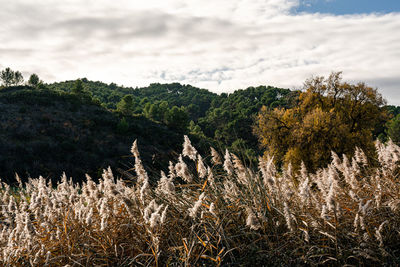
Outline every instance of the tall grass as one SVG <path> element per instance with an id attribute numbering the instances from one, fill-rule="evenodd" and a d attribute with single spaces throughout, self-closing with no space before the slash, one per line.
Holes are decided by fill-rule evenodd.
<path id="1" fill-rule="evenodd" d="M 376 143 L 378 163 L 370 164 L 359 148 L 352 159 L 332 153 L 332 163 L 326 168 L 318 170 L 315 174 L 308 173 L 304 165 L 299 173 L 293 173 L 290 166 L 281 172 L 277 171 L 271 158 L 259 159 L 258 169 L 245 167 L 237 156 L 227 151 L 222 155 L 211 148 L 212 157 L 203 160 L 186 136 L 182 154 L 175 163 L 170 162 L 168 174 L 161 172 L 157 185 L 153 184 L 142 164 L 136 142 L 132 145 L 132 152 L 135 162 L 135 174 L 128 179 L 115 178 L 111 169 L 105 170 L 99 182 L 95 183 L 90 177 L 81 185 L 75 184 L 64 175 L 56 186 L 42 178 L 31 179 L 25 184 L 19 183 L 19 189 L 15 191 L 7 184 L 1 182 L 0 197 L 0 264 L 4 266 L 123 266 L 260 264 L 269 265 L 319 264 L 340 265 L 400 265 L 400 148 L 390 141 L 387 145 Z"/>

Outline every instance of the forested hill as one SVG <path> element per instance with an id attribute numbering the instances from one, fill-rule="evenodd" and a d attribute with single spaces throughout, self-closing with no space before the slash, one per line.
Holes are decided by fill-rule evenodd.
<path id="1" fill-rule="evenodd" d="M 129 155 L 132 142 L 137 139 L 146 165 L 151 169 L 159 169 L 167 164 L 170 158 L 180 146 L 182 142 L 182 135 L 170 129 L 164 125 L 150 120 L 141 115 L 131 116 L 124 116 L 117 112 L 112 112 L 102 107 L 99 103 L 84 95 L 64 93 L 48 89 L 41 89 L 24 86 L 0 89 L 0 176 L 3 181 L 12 180 L 16 172 L 23 178 L 30 176 L 35 177 L 41 175 L 57 180 L 64 171 L 76 181 L 84 178 L 85 172 L 96 178 L 101 174 L 102 169 L 112 165 L 114 170 L 120 168 L 125 170 L 131 167 L 132 159 L 124 156 Z"/>
<path id="2" fill-rule="evenodd" d="M 238 153 L 254 158 L 261 152 L 258 147 L 257 139 L 252 132 L 255 116 L 263 105 L 269 107 L 291 107 L 299 92 L 268 86 L 250 87 L 246 89 L 240 89 L 229 95 L 225 93 L 218 95 L 207 90 L 194 87 L 190 85 L 182 85 L 178 83 L 164 84 L 154 83 L 147 87 L 137 88 L 122 87 L 115 84 L 108 84 L 90 81 L 84 78 L 80 80 L 84 91 L 90 94 L 105 107 L 112 110 L 117 110 L 127 115 L 141 114 L 150 119 L 164 124 L 178 132 L 191 134 L 205 140 L 216 143 L 218 147 L 223 148 L 227 147 Z M 50 89 L 71 92 L 76 86 L 77 81 L 67 81 L 47 85 Z"/>
<path id="3" fill-rule="evenodd" d="M 167 165 L 169 155 L 179 153 L 184 134 L 188 134 L 199 149 L 207 149 L 211 145 L 220 150 L 227 148 L 241 156 L 251 160 L 262 153 L 252 132 L 255 116 L 263 105 L 271 107 L 281 106 L 286 107 L 290 106 L 297 93 L 286 89 L 261 86 L 238 90 L 231 94 L 218 95 L 203 89 L 177 83 L 167 84 L 154 84 L 141 88 L 129 88 L 83 79 L 50 84 L 40 84 L 36 86 L 23 86 L 3 87 L 0 91 L 0 114 L 1 118 L 0 141 L 0 177 L 4 179 L 13 179 L 15 171 L 23 177 L 43 175 L 57 179 L 63 171 L 79 180 L 87 173 L 98 177 L 102 169 L 110 165 L 115 168 L 127 169 L 129 161 L 123 155 L 129 155 L 129 149 L 133 140 L 139 139 L 139 144 L 144 152 L 143 158 L 151 169 L 159 169 Z"/>
<path id="4" fill-rule="evenodd" d="M 178 83 L 164 84 L 155 83 L 151 84 L 147 87 L 135 88 L 118 86 L 114 83 L 108 84 L 98 81 L 94 82 L 83 78 L 82 81 L 83 88 L 92 94 L 96 98 L 106 105 L 106 107 L 112 109 L 116 109 L 118 102 L 120 102 L 124 96 L 131 95 L 133 99 L 133 113 L 138 114 L 142 113 L 147 103 L 154 103 L 166 101 L 170 107 L 176 106 L 180 107 L 182 106 L 186 107 L 192 118 L 203 117 L 214 99 L 218 98 L 218 95 L 207 90 L 198 88 L 188 85 L 182 85 Z M 51 89 L 60 90 L 67 92 L 71 91 L 76 82 L 75 80 L 50 84 L 47 86 Z"/>

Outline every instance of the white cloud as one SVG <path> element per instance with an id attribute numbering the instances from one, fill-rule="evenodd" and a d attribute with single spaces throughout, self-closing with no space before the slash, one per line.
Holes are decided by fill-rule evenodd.
<path id="1" fill-rule="evenodd" d="M 101 0 L 69 0 L 58 2 L 47 0 L 36 2 L 25 0 L 1 1 L 0 16 L 3 22 L 0 26 L 0 68 L 9 66 L 27 73 L 36 72 L 46 81 L 73 79 L 85 76 L 90 79 L 133 86 L 147 85 L 152 82 L 176 82 L 187 83 L 219 92 L 263 84 L 293 88 L 299 88 L 305 79 L 313 75 L 327 75 L 330 71 L 343 70 L 345 79 L 356 81 L 366 81 L 373 86 L 377 86 L 390 103 L 400 105 L 400 95 L 397 91 L 400 83 L 400 36 L 398 32 L 400 25 L 400 14 L 339 16 L 315 14 L 291 14 L 290 10 L 298 4 L 299 0 L 148 0 L 144 1 L 132 0 L 109 1 Z"/>

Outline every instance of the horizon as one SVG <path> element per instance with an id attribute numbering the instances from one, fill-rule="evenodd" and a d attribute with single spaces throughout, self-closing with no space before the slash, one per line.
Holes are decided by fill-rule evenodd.
<path id="1" fill-rule="evenodd" d="M 121 85 L 128 87 L 141 87 L 156 83 L 174 83 L 188 84 L 217 93 L 230 93 L 236 90 L 262 85 L 299 90 L 305 80 L 313 76 L 327 76 L 333 71 L 343 71 L 343 80 L 352 83 L 363 82 L 379 91 L 390 105 L 400 105 L 399 85 L 400 81 L 400 37 L 397 33 L 400 26 L 400 3 L 392 0 L 379 1 L 309 0 L 240 0 L 198 1 L 168 0 L 161 3 L 155 0 L 144 2 L 123 0 L 113 3 L 104 0 L 88 1 L 69 0 L 55 4 L 49 0 L 33 3 L 27 0 L 8 2 L 0 0 L 3 5 L 0 15 L 6 23 L 0 24 L 0 69 L 8 67 L 22 72 L 26 78 L 34 72 L 47 83 L 78 79 L 83 76 L 90 80 Z"/>

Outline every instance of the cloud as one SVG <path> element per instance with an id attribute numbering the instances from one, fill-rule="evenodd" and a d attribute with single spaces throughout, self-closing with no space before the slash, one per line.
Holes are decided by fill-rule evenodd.
<path id="1" fill-rule="evenodd" d="M 9 66 L 27 73 L 36 72 L 46 81 L 73 79 L 85 76 L 90 79 L 114 82 L 128 86 L 145 86 L 152 82 L 180 82 L 202 87 L 218 92 L 231 92 L 236 89 L 263 84 L 299 89 L 305 79 L 313 75 L 327 75 L 332 71 L 343 70 L 345 80 L 366 81 L 373 86 L 377 86 L 390 103 L 400 105 L 398 86 L 400 82 L 400 37 L 397 33 L 400 26 L 400 17 L 399 13 L 341 16 L 318 14 L 292 14 L 291 11 L 301 3 L 296 0 L 184 0 L 145 1 L 131 0 L 112 1 L 98 0 L 68 0 L 56 3 L 50 0 L 35 2 L 25 0 L 1 1 L 4 7 L 0 12 L 0 17 L 7 22 L 0 25 L 0 63 L 2 67 Z"/>

